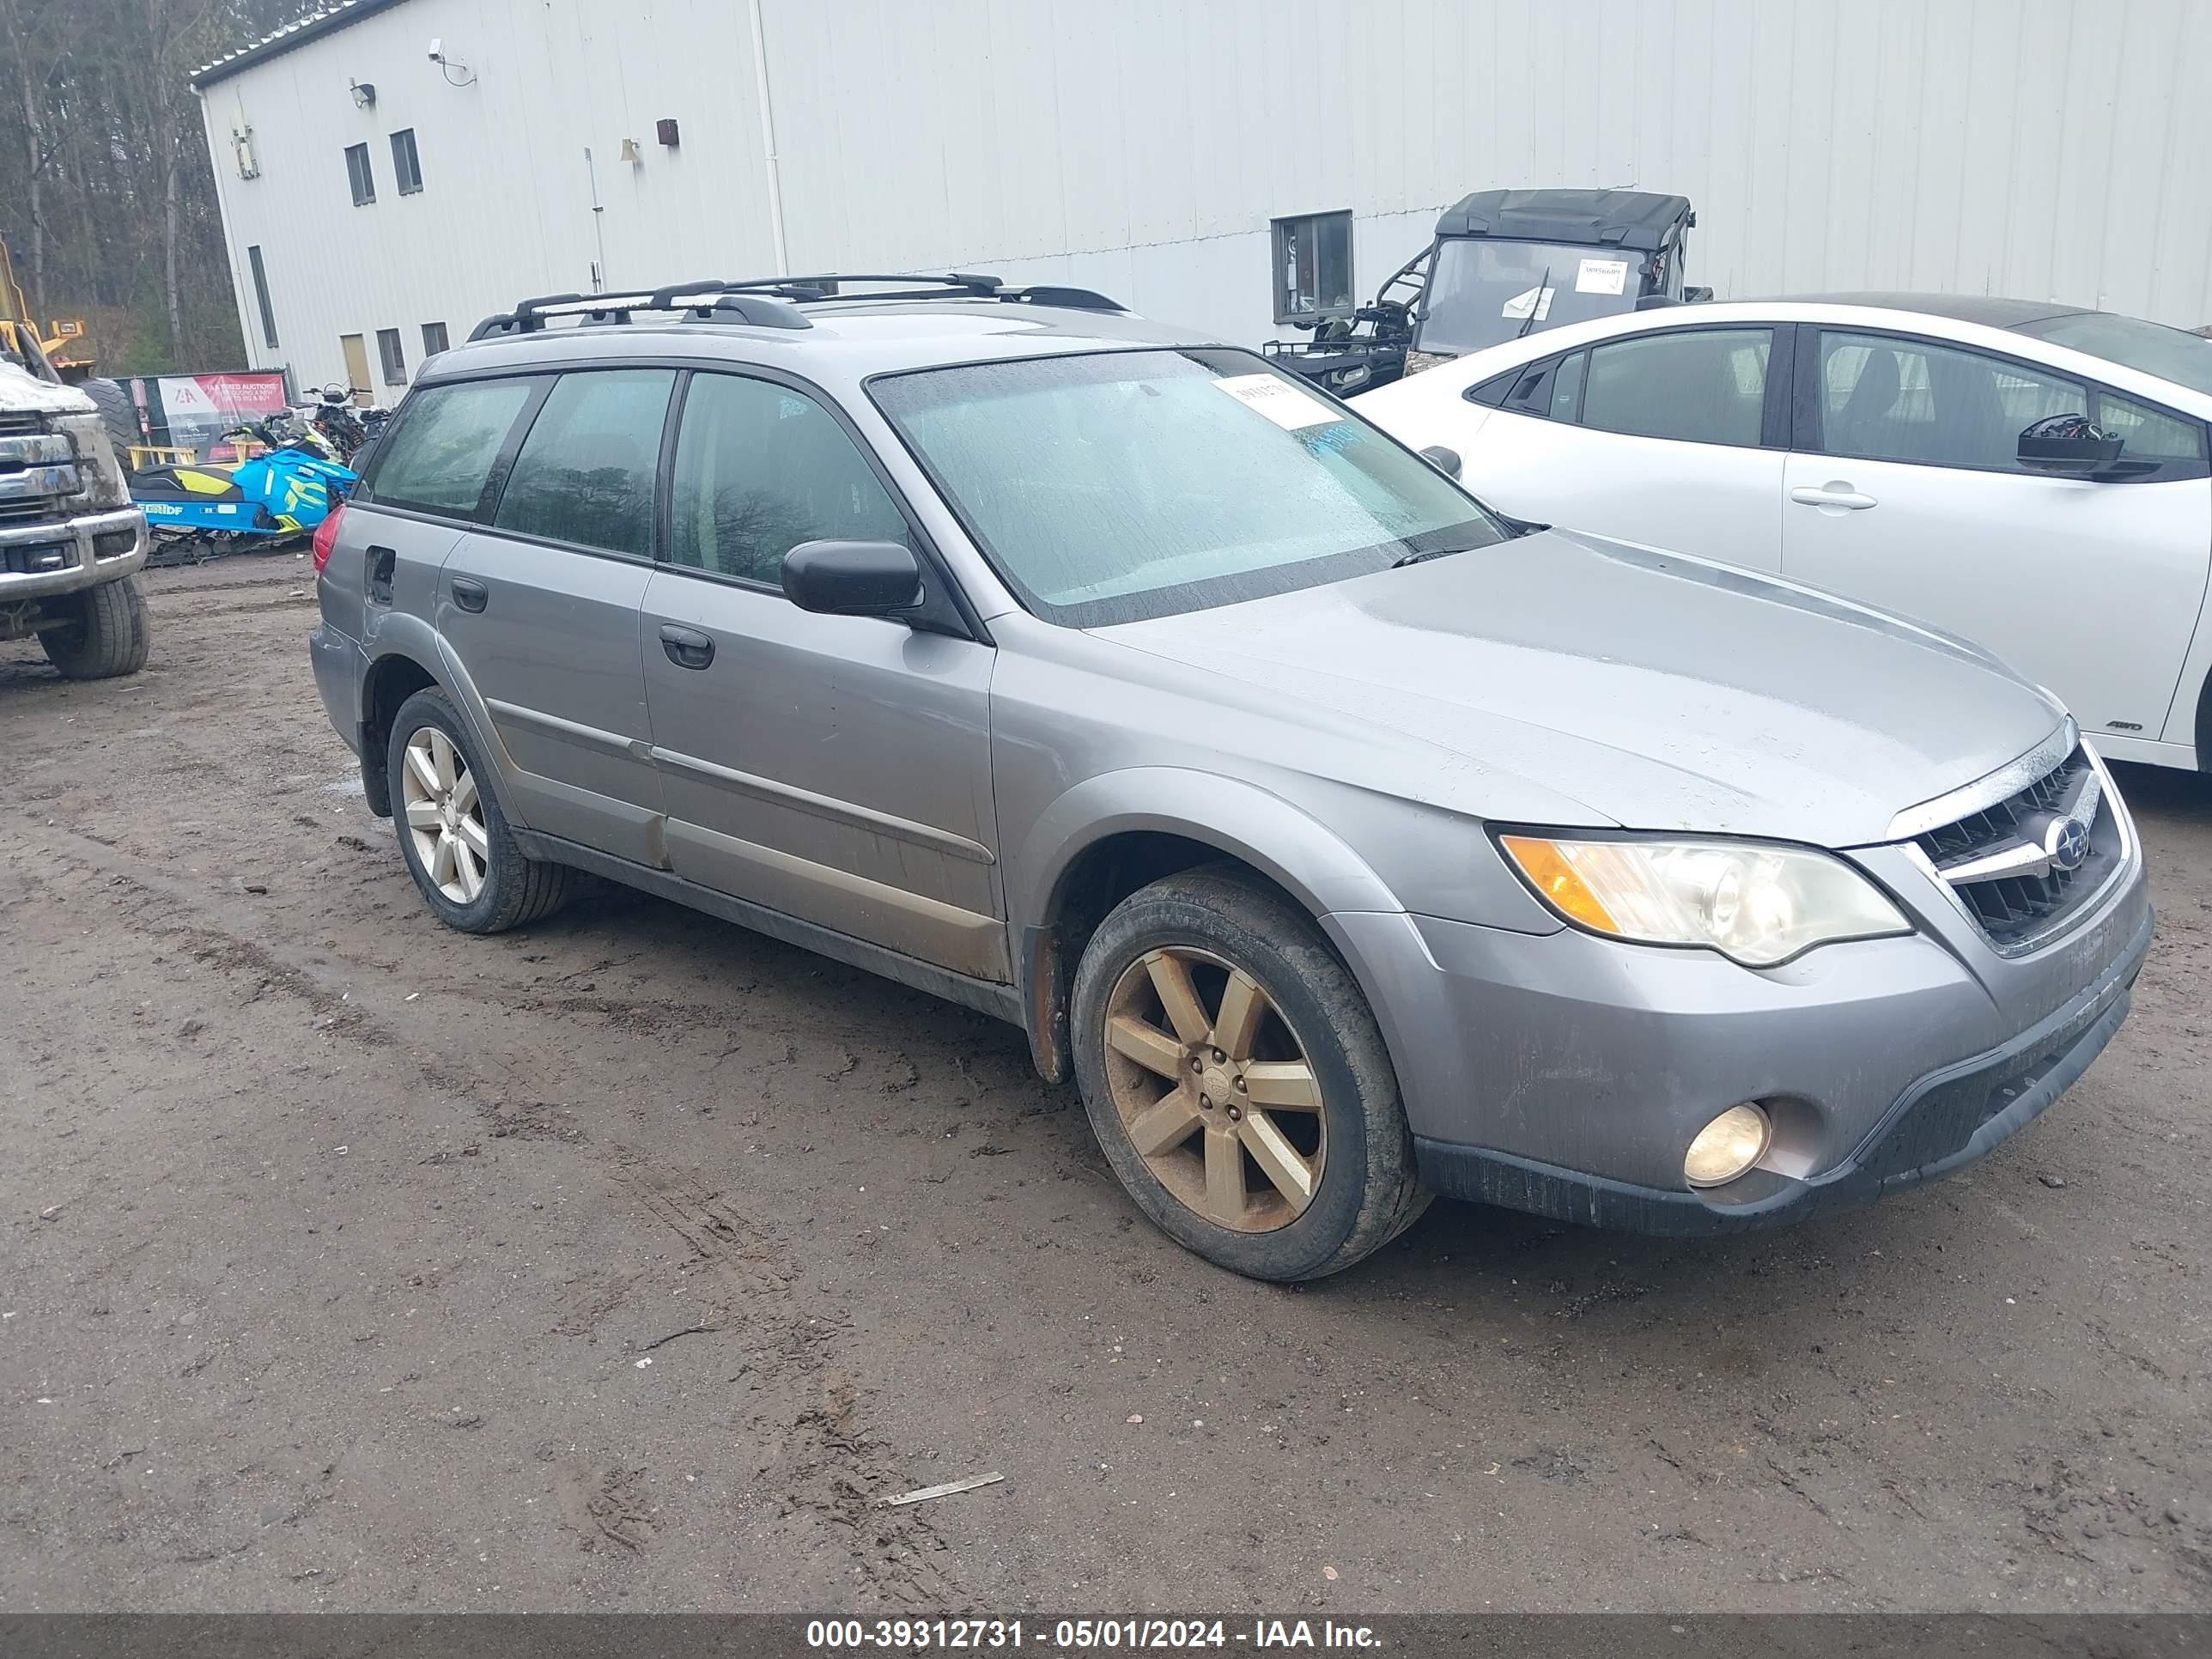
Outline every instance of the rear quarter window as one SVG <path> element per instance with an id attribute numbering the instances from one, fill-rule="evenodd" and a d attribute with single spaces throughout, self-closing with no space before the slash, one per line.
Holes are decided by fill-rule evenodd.
<path id="1" fill-rule="evenodd" d="M 465 517 L 476 517 L 489 477 L 516 422 L 541 382 L 528 378 L 443 384 L 416 390 L 379 443 L 361 495 L 372 503 Z"/>

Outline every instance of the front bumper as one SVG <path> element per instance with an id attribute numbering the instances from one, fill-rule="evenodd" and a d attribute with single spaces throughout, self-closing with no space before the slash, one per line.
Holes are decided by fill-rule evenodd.
<path id="1" fill-rule="evenodd" d="M 69 592 L 126 576 L 143 567 L 148 556 L 149 537 L 143 515 L 137 507 L 125 507 L 55 521 L 0 529 L 0 603 Z M 33 547 L 62 547 L 68 557 L 59 568 L 26 572 L 7 569 L 9 550 Z M 102 556 L 95 539 L 124 535 L 132 535 L 129 550 Z"/>
<path id="2" fill-rule="evenodd" d="M 2140 849 L 2130 846 L 2123 870 L 2063 935 L 2031 954 L 2008 959 L 1996 953 L 1960 908 L 1898 848 L 1865 848 L 1851 856 L 1904 905 L 1917 927 L 1914 934 L 1825 946 L 1777 969 L 1747 970 L 1709 951 L 1636 946 L 1569 929 L 1539 934 L 1383 913 L 1334 913 L 1323 922 L 1369 993 L 1395 1065 L 1425 1182 L 1437 1191 L 1587 1222 L 1662 1232 L 1715 1231 L 1769 1224 L 1939 1176 L 1984 1153 L 2032 1120 L 2084 1071 L 2123 1020 L 2154 926 Z M 1758 1169 L 1718 1189 L 1689 1190 L 1680 1173 L 1687 1144 L 1713 1115 L 1744 1100 L 1761 1103 L 1776 1125 L 1774 1145 Z"/>
<path id="3" fill-rule="evenodd" d="M 1441 1194 L 1594 1224 L 1650 1234 L 1711 1234 L 1772 1225 L 1843 1206 L 1869 1202 L 1896 1190 L 1944 1176 L 1984 1155 L 2034 1120 L 2081 1077 L 2116 1033 L 2129 1011 L 2132 988 L 2151 942 L 2154 921 L 2147 911 L 2133 941 L 2102 978 L 2037 1027 L 1999 1048 L 1919 1078 L 1898 1097 L 1858 1149 L 1830 1170 L 1798 1178 L 1761 1167 L 1715 1191 L 1668 1190 L 1611 1180 L 1467 1145 L 1416 1138 L 1419 1167 L 1425 1183 Z"/>

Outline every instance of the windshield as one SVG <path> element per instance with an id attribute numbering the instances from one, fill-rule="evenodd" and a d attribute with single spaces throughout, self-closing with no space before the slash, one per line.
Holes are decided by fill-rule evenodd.
<path id="1" fill-rule="evenodd" d="M 2212 395 L 2212 340 L 2177 329 L 2113 313 L 2081 312 L 2018 325 L 2019 331 Z"/>
<path id="2" fill-rule="evenodd" d="M 1460 355 L 1516 339 L 1524 333 L 1631 311 L 1642 291 L 1645 255 L 1633 250 L 1475 238 L 1448 238 L 1439 242 L 1419 304 L 1420 319 L 1413 346 L 1422 351 Z"/>
<path id="3" fill-rule="evenodd" d="M 1223 348 L 1095 353 L 921 371 L 875 379 L 869 390 L 995 567 L 1033 612 L 1073 627 L 1098 626 L 1237 602 L 1384 569 L 1406 556 L 1486 546 L 1506 532 L 1449 479 L 1371 426 L 1250 354 Z"/>

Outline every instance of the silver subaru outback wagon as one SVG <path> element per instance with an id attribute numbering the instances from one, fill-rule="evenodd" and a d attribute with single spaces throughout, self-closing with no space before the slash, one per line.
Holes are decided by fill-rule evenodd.
<path id="1" fill-rule="evenodd" d="M 2022 1128 L 2083 1072 L 2119 1026 L 2153 930 L 2141 851 L 2106 767 L 2056 702 L 1972 645 L 1909 621 L 1696 558 L 1501 520 L 1458 486 L 1448 453 L 1419 455 L 1252 354 L 1140 320 L 1097 295 L 957 276 L 723 283 L 524 302 L 425 368 L 347 506 L 319 538 L 315 677 L 427 904 L 452 927 L 489 933 L 545 916 L 580 869 L 633 884 L 1019 1024 L 1046 1079 L 1073 1078 L 1109 1160 L 1139 1207 L 1182 1244 L 1236 1272 L 1287 1281 L 1340 1270 L 1386 1243 L 1437 1192 L 1649 1232 L 1717 1231 L 1789 1219 L 1951 1171 Z"/>

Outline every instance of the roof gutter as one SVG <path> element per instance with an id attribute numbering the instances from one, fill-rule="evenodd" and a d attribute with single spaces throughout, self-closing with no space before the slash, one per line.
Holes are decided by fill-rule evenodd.
<path id="1" fill-rule="evenodd" d="M 404 0 L 340 0 L 331 8 L 313 14 L 194 71 L 187 84 L 196 92 L 204 93 L 208 87 L 330 33 L 333 33 L 399 3 Z"/>

